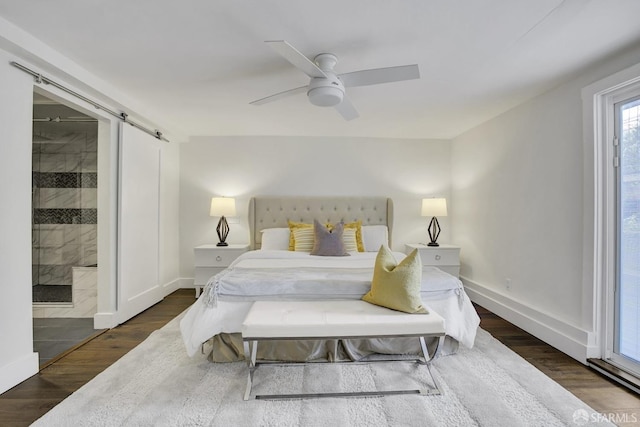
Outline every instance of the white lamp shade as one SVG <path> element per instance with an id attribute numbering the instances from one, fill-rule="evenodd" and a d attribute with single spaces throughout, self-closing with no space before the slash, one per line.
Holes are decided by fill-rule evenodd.
<path id="1" fill-rule="evenodd" d="M 236 215 L 236 207 L 234 198 L 220 197 L 213 197 L 211 200 L 210 212 L 210 216 L 218 217 L 227 216 L 231 217 Z"/>
<path id="2" fill-rule="evenodd" d="M 422 211 L 421 216 L 432 217 L 440 217 L 447 216 L 447 207 L 445 198 L 427 198 L 422 200 Z"/>

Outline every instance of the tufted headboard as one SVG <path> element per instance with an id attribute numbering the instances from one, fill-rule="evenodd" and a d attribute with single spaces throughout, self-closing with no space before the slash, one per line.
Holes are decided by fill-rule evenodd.
<path id="1" fill-rule="evenodd" d="M 393 201 L 389 198 L 379 197 L 254 197 L 250 199 L 249 212 L 250 243 L 252 249 L 259 249 L 261 245 L 261 230 L 268 228 L 288 227 L 288 221 L 312 223 L 314 219 L 334 223 L 341 221 L 350 222 L 361 220 L 363 225 L 387 225 L 389 234 L 389 245 L 391 245 L 393 218 Z"/>

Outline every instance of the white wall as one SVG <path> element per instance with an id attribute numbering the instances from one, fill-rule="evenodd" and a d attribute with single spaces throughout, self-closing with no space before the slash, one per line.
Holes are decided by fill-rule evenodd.
<path id="1" fill-rule="evenodd" d="M 236 197 L 238 218 L 230 224 L 229 243 L 249 243 L 247 213 L 249 198 L 257 195 L 386 196 L 393 198 L 395 209 L 394 213 L 393 248 L 404 252 L 404 243 L 426 241 L 427 219 L 420 217 L 421 198 L 433 195 L 448 197 L 450 184 L 450 143 L 442 140 L 422 140 L 302 137 L 198 137 L 180 146 L 180 247 L 181 277 L 193 279 L 193 248 L 198 245 L 217 242 L 216 227 L 218 219 L 209 217 L 209 203 L 212 196 Z M 450 229 L 447 219 L 443 218 L 441 225 L 443 229 L 439 242 L 448 242 Z"/>
<path id="2" fill-rule="evenodd" d="M 31 128 L 33 87 L 32 80 L 29 76 L 14 68 L 7 65 L 2 65 L 0 70 L 0 127 L 2 134 L 0 145 L 0 200 L 2 200 L 2 221 L 0 221 L 0 277 L 0 329 L 3 343 L 0 347 L 0 393 L 6 390 L 38 371 L 38 356 L 33 351 L 32 337 L 31 288 Z M 10 57 L 0 50 L 0 65 L 8 63 Z"/>
<path id="3" fill-rule="evenodd" d="M 590 272 L 592 234 L 593 178 L 592 143 L 583 140 L 581 89 L 590 83 L 636 62 L 638 51 L 626 53 L 592 68 L 565 84 L 515 108 L 455 138 L 452 144 L 452 201 L 453 241 L 462 246 L 461 274 L 472 298 L 521 327 L 582 361 L 593 351 L 596 329 L 593 310 L 593 290 Z"/>

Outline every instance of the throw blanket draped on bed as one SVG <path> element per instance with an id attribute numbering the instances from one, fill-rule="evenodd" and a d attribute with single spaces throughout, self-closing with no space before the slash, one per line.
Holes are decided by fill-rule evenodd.
<path id="1" fill-rule="evenodd" d="M 256 251 L 243 254 L 227 269 L 212 278 L 205 289 L 204 293 L 210 306 L 216 305 L 218 298 L 228 301 L 285 300 L 298 300 L 359 299 L 370 290 L 376 253 L 353 253 L 348 257 L 318 257 L 307 254 L 287 251 Z M 425 269 L 421 290 L 423 294 L 434 291 L 453 290 L 462 290 L 460 281 L 434 267 Z M 396 258 L 401 259 L 405 256 L 400 253 L 395 253 Z"/>
<path id="2" fill-rule="evenodd" d="M 189 354 L 194 355 L 201 343 L 222 332 L 231 333 L 240 332 L 241 323 L 254 300 L 300 300 L 359 299 L 370 289 L 376 252 L 353 252 L 349 257 L 320 257 L 292 251 L 249 251 L 237 258 L 226 270 L 211 278 L 199 300 L 191 307 L 181 322 L 182 335 Z M 424 304 L 445 318 L 447 335 L 468 347 L 472 347 L 479 322 L 477 314 L 458 279 L 436 268 L 424 268 L 420 295 Z M 399 262 L 405 255 L 401 253 L 393 253 Z"/>

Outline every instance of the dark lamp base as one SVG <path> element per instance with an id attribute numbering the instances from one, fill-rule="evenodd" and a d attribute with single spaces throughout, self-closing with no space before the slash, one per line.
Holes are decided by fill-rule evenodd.
<path id="1" fill-rule="evenodd" d="M 224 242 L 220 242 L 215 246 L 228 246 L 228 243 Z"/>
<path id="2" fill-rule="evenodd" d="M 437 247 L 440 245 L 436 242 L 430 242 L 426 245 L 429 246 L 433 247 Z"/>

